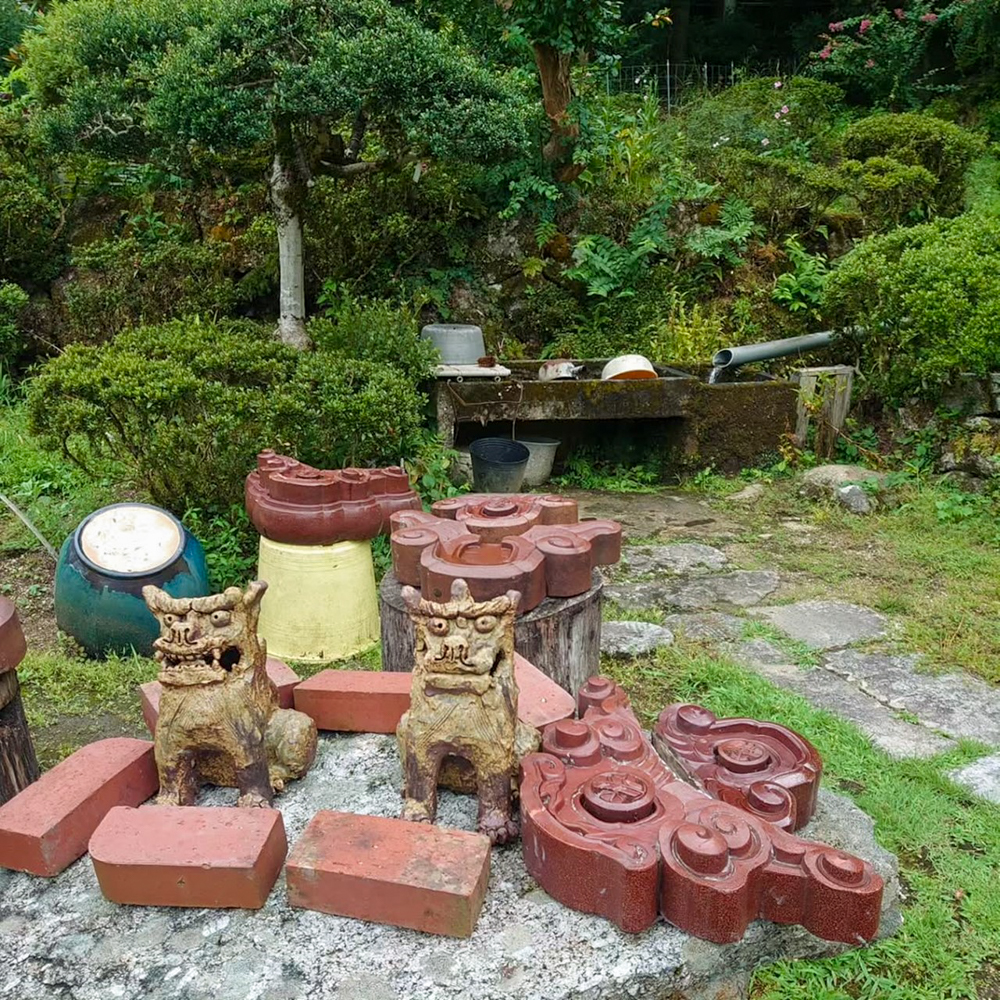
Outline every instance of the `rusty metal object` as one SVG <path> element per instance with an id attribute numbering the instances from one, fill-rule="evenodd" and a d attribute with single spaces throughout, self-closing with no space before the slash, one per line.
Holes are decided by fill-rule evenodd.
<path id="1" fill-rule="evenodd" d="M 621 550 L 621 527 L 617 522 L 601 520 L 577 522 L 577 504 L 556 496 L 507 496 L 474 495 L 435 502 L 431 514 L 409 510 L 392 515 L 393 572 L 402 583 L 419 588 L 429 599 L 445 600 L 454 579 L 466 579 L 474 598 L 487 601 L 515 588 L 521 593 L 520 611 L 529 612 L 547 597 L 568 598 L 589 590 L 593 568 L 619 561 Z"/>
<path id="2" fill-rule="evenodd" d="M 18 618 L 15 603 L 4 597 L 0 597 L 0 673 L 16 668 L 24 658 L 27 650 L 26 641 Z"/>
<path id="3" fill-rule="evenodd" d="M 867 862 L 823 844 L 808 842 L 680 780 L 658 756 L 628 706 L 627 696 L 609 682 L 599 677 L 590 683 L 584 718 L 556 723 L 544 729 L 541 752 L 526 757 L 521 764 L 521 808 L 524 859 L 529 872 L 550 895 L 572 908 L 605 916 L 630 933 L 648 928 L 661 915 L 688 933 L 719 943 L 739 941 L 753 918 L 800 924 L 821 938 L 852 943 L 873 939 L 878 930 L 883 882 Z"/>
<path id="4" fill-rule="evenodd" d="M 505 843 L 517 837 L 519 829 L 513 798 L 520 757 L 538 747 L 538 731 L 517 719 L 518 688 L 514 668 L 514 620 L 520 595 L 513 591 L 486 602 L 476 602 L 464 580 L 455 580 L 448 603 L 427 601 L 409 587 L 403 592 L 417 633 L 410 705 L 397 730 L 404 775 L 402 819 L 420 822 L 435 822 L 438 788 L 445 766 L 447 784 L 476 790 L 479 801 L 478 829 L 494 843 Z"/>
<path id="5" fill-rule="evenodd" d="M 421 503 L 402 468 L 319 470 L 287 457 L 264 450 L 258 457 L 258 468 L 248 475 L 245 488 L 246 508 L 251 521 L 260 533 L 273 541 L 291 544 L 320 545 L 371 539 L 388 530 L 390 517 L 396 511 L 421 509 Z"/>
<path id="6" fill-rule="evenodd" d="M 154 741 L 160 788 L 157 802 L 162 805 L 193 805 L 200 785 L 205 782 L 239 789 L 238 806 L 269 806 L 275 791 L 281 791 L 287 781 L 303 777 L 314 760 L 318 735 L 314 721 L 302 712 L 279 708 L 277 691 L 266 671 L 266 646 L 257 636 L 259 605 L 267 584 L 256 580 L 244 592 L 234 586 L 221 594 L 197 598 L 174 598 L 154 586 L 143 587 L 143 595 L 162 632 L 154 644 L 162 690 Z"/>
<path id="7" fill-rule="evenodd" d="M 719 719 L 706 709 L 696 705 L 678 704 L 669 707 L 662 712 L 653 730 L 652 744 L 670 767 L 686 771 L 698 785 L 715 797 L 789 830 L 801 829 L 814 813 L 822 770 L 822 761 L 814 747 L 797 733 L 777 724 L 741 718 Z"/>

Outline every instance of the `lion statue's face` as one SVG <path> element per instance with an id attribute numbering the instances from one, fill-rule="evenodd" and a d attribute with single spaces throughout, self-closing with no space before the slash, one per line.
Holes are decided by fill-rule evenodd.
<path id="1" fill-rule="evenodd" d="M 259 581 L 250 584 L 246 593 L 235 587 L 228 588 L 224 593 L 200 598 L 173 598 L 157 587 L 143 587 L 143 595 L 150 610 L 159 621 L 161 634 L 154 642 L 155 656 L 161 667 L 158 679 L 163 685 L 178 686 L 205 685 L 225 682 L 243 674 L 254 666 L 261 652 L 256 633 L 260 599 L 266 589 L 266 583 Z"/>
<path id="2" fill-rule="evenodd" d="M 512 634 L 512 625 L 520 595 L 515 592 L 484 602 L 476 602 L 470 595 L 465 581 L 457 580 L 453 587 L 451 604 L 442 604 L 421 600 L 417 592 L 409 588 L 404 588 L 404 596 L 416 624 L 417 634 L 417 666 L 431 675 L 492 675 L 504 658 L 512 656 L 512 650 L 507 649 L 506 635 Z"/>

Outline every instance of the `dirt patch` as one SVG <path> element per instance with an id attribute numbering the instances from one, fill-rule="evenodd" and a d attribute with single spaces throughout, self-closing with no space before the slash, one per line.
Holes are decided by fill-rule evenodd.
<path id="1" fill-rule="evenodd" d="M 30 551 L 0 558 L 0 592 L 16 602 L 20 621 L 30 649 L 38 650 L 55 648 L 58 643 L 58 632 L 55 620 L 53 593 L 55 565 L 48 555 L 40 551 Z"/>
<path id="2" fill-rule="evenodd" d="M 48 769 L 77 749 L 94 741 L 111 737 L 126 736 L 150 740 L 149 732 L 141 721 L 141 717 L 134 721 L 126 720 L 119 716 L 107 713 L 98 713 L 86 716 L 64 716 L 48 725 L 33 727 L 32 735 L 40 765 L 44 769 Z"/>
<path id="3" fill-rule="evenodd" d="M 686 493 L 663 491 L 651 494 L 644 494 L 573 490 L 561 490 L 560 494 L 577 500 L 581 517 L 615 520 L 621 522 L 626 541 L 657 539 L 667 541 L 684 539 L 707 539 L 724 540 L 740 531 L 740 526 L 722 515 L 707 501 Z"/>
<path id="4" fill-rule="evenodd" d="M 978 1000 L 1000 1000 L 1000 957 L 982 963 L 975 973 L 974 978 Z"/>

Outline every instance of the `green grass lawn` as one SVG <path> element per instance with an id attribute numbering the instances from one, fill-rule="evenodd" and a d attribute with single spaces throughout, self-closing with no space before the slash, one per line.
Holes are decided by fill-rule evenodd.
<path id="1" fill-rule="evenodd" d="M 987 751 L 971 742 L 931 760 L 896 762 L 875 748 L 854 727 L 696 645 L 678 644 L 643 662 L 606 664 L 607 671 L 629 690 L 642 723 L 650 724 L 666 704 L 685 700 L 704 705 L 720 716 L 747 716 L 778 721 L 802 733 L 814 743 L 824 759 L 824 787 L 848 795 L 875 820 L 878 841 L 899 856 L 905 896 L 903 928 L 895 937 L 833 959 L 779 963 L 758 972 L 751 995 L 759 1000 L 939 1000 L 946 997 L 985 1000 L 1000 994 L 976 991 L 994 975 L 993 964 L 1000 961 L 1000 808 L 971 796 L 948 779 L 947 773 Z"/>

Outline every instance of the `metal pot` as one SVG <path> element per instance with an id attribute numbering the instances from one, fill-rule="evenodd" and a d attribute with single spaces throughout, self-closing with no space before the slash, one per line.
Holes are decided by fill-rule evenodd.
<path id="1" fill-rule="evenodd" d="M 543 362 L 539 369 L 538 377 L 539 381 L 547 381 L 575 379 L 584 366 L 580 365 L 574 365 L 569 359 L 556 359 Z"/>

